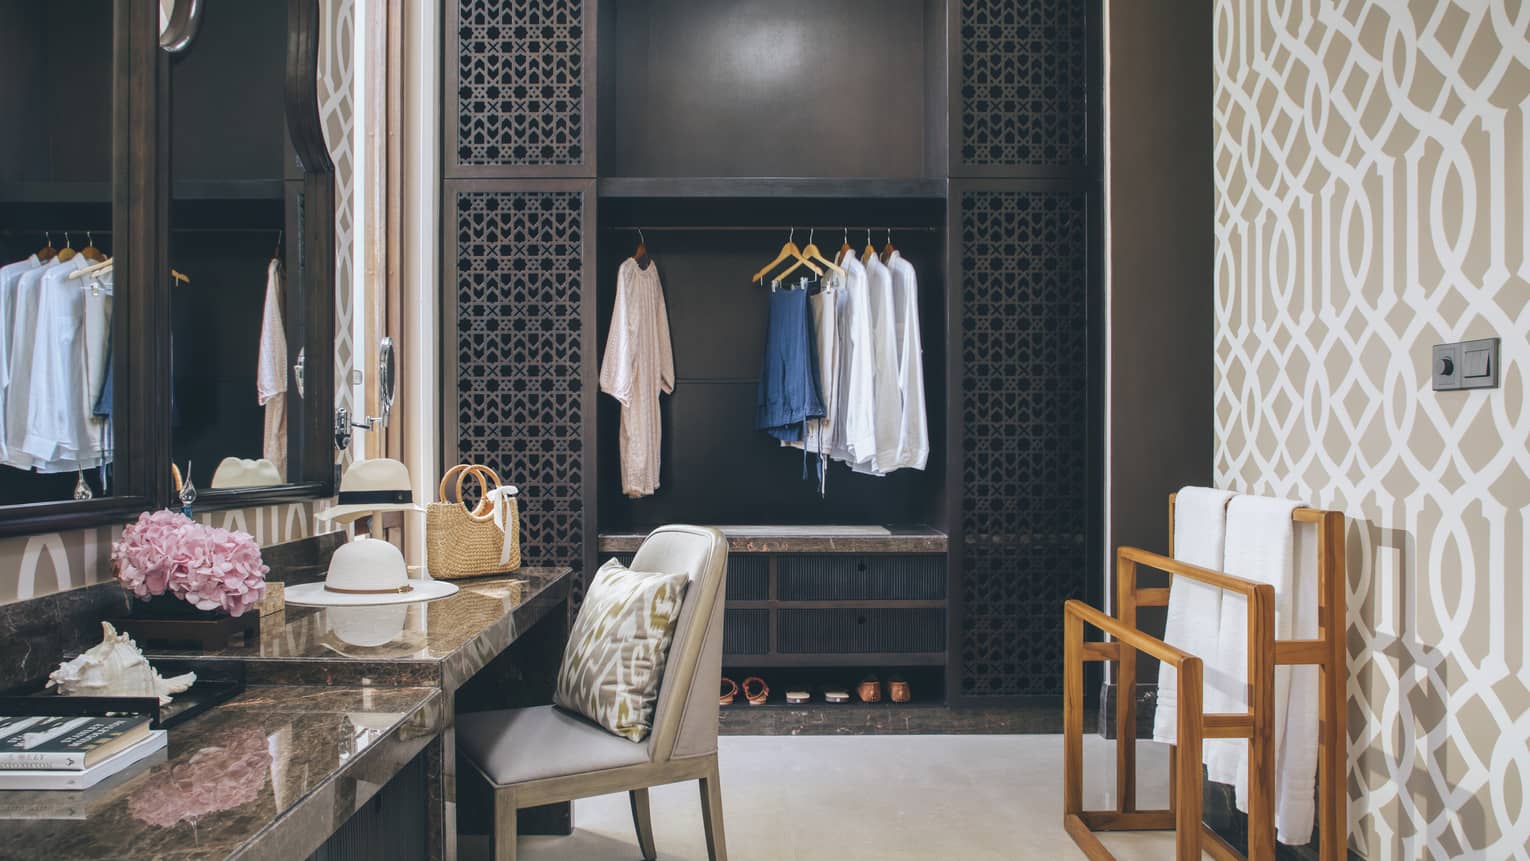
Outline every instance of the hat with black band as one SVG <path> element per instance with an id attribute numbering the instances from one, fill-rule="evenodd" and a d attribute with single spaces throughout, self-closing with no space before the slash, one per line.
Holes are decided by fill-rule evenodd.
<path id="1" fill-rule="evenodd" d="M 424 511 L 423 507 L 415 502 L 410 475 L 407 467 L 396 459 L 382 458 L 355 462 L 347 469 L 342 477 L 335 505 L 318 513 L 317 518 L 341 524 L 346 524 L 373 513 L 391 511 Z"/>

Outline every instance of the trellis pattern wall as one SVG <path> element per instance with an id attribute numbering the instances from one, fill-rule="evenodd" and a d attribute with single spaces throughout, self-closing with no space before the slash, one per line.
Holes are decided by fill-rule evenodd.
<path id="1" fill-rule="evenodd" d="M 460 461 L 490 465 L 506 482 L 519 487 L 523 558 L 525 564 L 581 566 L 584 540 L 584 485 L 582 373 L 584 359 L 581 336 L 584 300 L 585 193 L 578 191 L 498 190 L 461 192 L 455 199 L 456 332 L 452 342 L 457 350 L 457 448 Z"/>
<path id="2" fill-rule="evenodd" d="M 585 160 L 584 2 L 577 0 L 464 0 L 459 6 L 457 73 L 456 161 L 464 166 L 580 166 Z"/>
<path id="3" fill-rule="evenodd" d="M 1434 3 L 1218 0 L 1215 21 L 1216 312 L 1216 480 L 1222 487 L 1299 498 L 1349 513 L 1351 841 L 1371 861 L 1462 858 L 1524 858 L 1530 839 L 1530 611 L 1530 408 L 1525 375 L 1530 353 L 1530 4 L 1496 0 L 1443 0 Z M 1433 393 L 1428 352 L 1433 343 L 1489 336 L 1502 337 L 1502 390 Z"/>
<path id="4" fill-rule="evenodd" d="M 1088 232 L 1085 194 L 1015 191 L 967 191 L 960 194 L 961 226 L 963 492 L 961 498 L 964 544 L 961 578 L 964 614 L 960 645 L 962 695 L 1061 695 L 1062 621 L 1058 608 L 1068 599 L 1083 597 L 1087 521 L 1087 351 L 1086 265 Z"/>
<path id="5" fill-rule="evenodd" d="M 960 591 L 951 695 L 970 700 L 1061 696 L 1061 605 L 1067 598 L 1086 597 L 1090 577 L 1100 577 L 1087 552 L 1096 511 L 1092 501 L 1090 401 L 1097 385 L 1090 375 L 1091 262 L 1099 235 L 1091 217 L 1100 186 L 1089 179 L 1094 154 L 1089 119 L 1098 67 L 1090 32 L 1098 3 L 1061 0 L 1020 4 L 998 0 L 962 0 L 953 3 L 958 101 L 951 157 L 952 284 L 960 287 L 959 385 L 952 390 L 959 413 L 960 460 L 949 467 L 961 475 L 958 523 L 952 534 Z"/>
<path id="6" fill-rule="evenodd" d="M 961 164 L 965 166 L 1077 166 L 1087 158 L 1088 13 L 1094 4 L 1072 0 L 1047 0 L 1016 3 L 1011 0 L 961 0 L 960 41 Z"/>

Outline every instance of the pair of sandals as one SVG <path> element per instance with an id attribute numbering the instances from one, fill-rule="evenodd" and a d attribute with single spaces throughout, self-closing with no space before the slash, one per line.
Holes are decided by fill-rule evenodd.
<path id="1" fill-rule="evenodd" d="M 759 676 L 752 676 L 745 679 L 741 688 L 739 684 L 726 677 L 721 679 L 720 705 L 732 705 L 741 690 L 747 702 L 752 706 L 763 705 L 768 701 L 770 692 L 768 685 Z"/>
<path id="2" fill-rule="evenodd" d="M 870 675 L 861 681 L 857 688 L 857 694 L 862 703 L 876 703 L 882 701 L 882 685 L 876 675 Z M 911 699 L 911 688 L 908 682 L 897 676 L 891 676 L 886 685 L 888 697 L 893 703 L 908 703 Z"/>

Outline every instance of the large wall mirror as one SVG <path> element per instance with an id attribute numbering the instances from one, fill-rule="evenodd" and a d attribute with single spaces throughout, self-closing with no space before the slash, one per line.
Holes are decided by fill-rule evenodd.
<path id="1" fill-rule="evenodd" d="M 332 492 L 333 368 L 307 365 L 300 395 L 295 367 L 300 357 L 333 354 L 334 217 L 331 163 L 320 131 L 315 83 L 319 44 L 317 0 L 254 3 L 234 0 L 0 0 L 0 145 L 0 532 L 20 532 L 115 520 L 171 502 L 175 481 L 190 479 L 201 491 L 198 507 L 227 507 L 320 496 Z"/>

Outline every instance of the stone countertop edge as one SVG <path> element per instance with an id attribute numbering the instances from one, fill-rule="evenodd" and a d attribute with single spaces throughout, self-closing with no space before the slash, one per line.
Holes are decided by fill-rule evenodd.
<path id="1" fill-rule="evenodd" d="M 149 660 L 190 660 L 200 662 L 239 662 L 245 665 L 248 685 L 324 685 L 375 687 L 439 687 L 452 692 L 549 613 L 562 606 L 572 588 L 571 568 L 538 569 L 532 592 L 513 608 L 508 608 L 465 635 L 460 631 L 451 632 L 452 647 L 437 654 L 413 654 L 397 657 L 380 656 L 350 657 L 336 653 L 289 654 L 269 655 L 248 647 L 202 653 L 190 650 L 146 649 Z M 450 602 L 478 585 L 492 587 L 516 576 L 463 581 L 458 584 L 463 591 L 434 603 Z M 289 611 L 295 618 L 282 624 L 302 625 L 303 615 L 324 611 L 294 605 Z"/>
<path id="2" fill-rule="evenodd" d="M 287 861 L 312 855 L 379 791 L 423 751 L 428 744 L 447 728 L 446 693 L 428 688 L 424 699 L 358 756 L 348 760 L 228 856 L 229 861 Z"/>
<path id="3" fill-rule="evenodd" d="M 744 554 L 786 553 L 823 554 L 940 554 L 948 551 L 948 535 L 932 527 L 891 527 L 888 535 L 840 535 L 814 534 L 812 526 L 803 526 L 800 534 L 767 535 L 728 535 L 729 552 Z M 647 532 L 614 532 L 599 534 L 598 539 L 599 552 L 628 554 L 636 552 L 647 536 Z"/>

